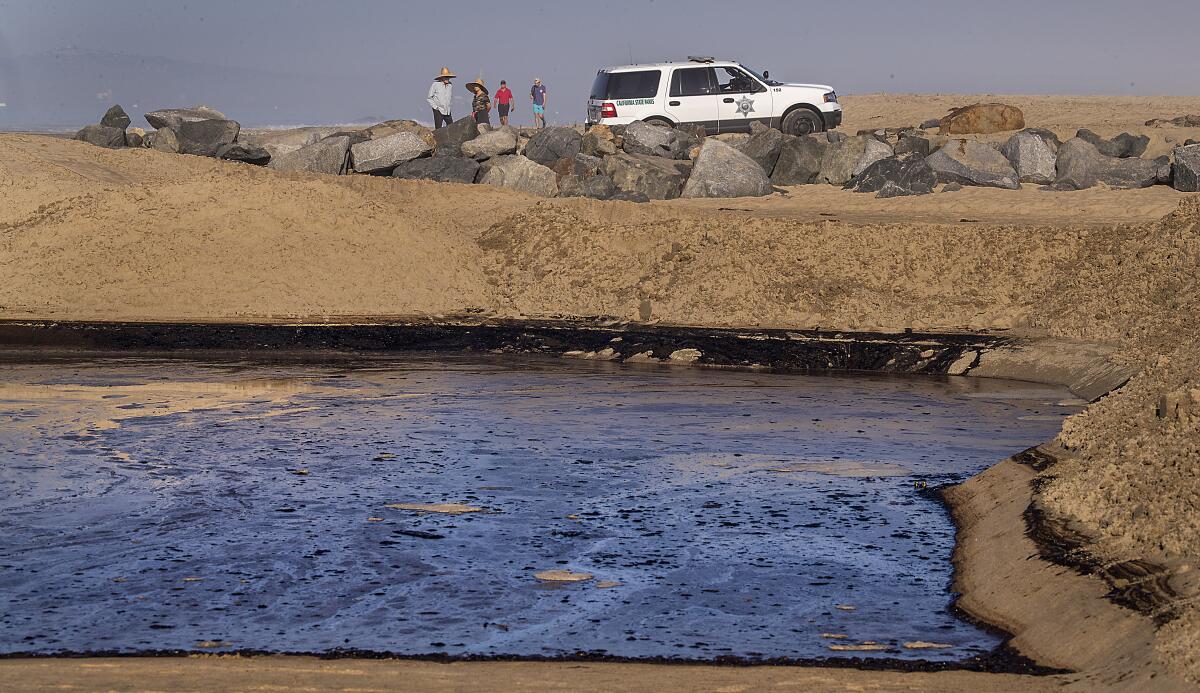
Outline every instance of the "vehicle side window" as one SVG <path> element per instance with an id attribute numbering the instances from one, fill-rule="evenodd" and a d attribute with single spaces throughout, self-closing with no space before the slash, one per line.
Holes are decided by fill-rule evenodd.
<path id="1" fill-rule="evenodd" d="M 711 68 L 688 68 L 676 70 L 672 76 L 670 96 L 675 97 L 710 95 L 715 93 L 713 74 Z"/>
<path id="2" fill-rule="evenodd" d="M 648 70 L 644 71 L 609 73 L 602 98 L 613 99 L 625 99 L 652 98 L 657 95 L 661 78 L 661 70 Z"/>
<path id="3" fill-rule="evenodd" d="M 716 73 L 719 89 L 723 93 L 753 93 L 766 90 L 764 87 L 746 73 L 734 67 L 720 67 Z"/>

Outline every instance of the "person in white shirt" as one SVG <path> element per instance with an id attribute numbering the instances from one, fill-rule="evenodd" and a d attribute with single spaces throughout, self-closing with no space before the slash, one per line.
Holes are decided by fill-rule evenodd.
<path id="1" fill-rule="evenodd" d="M 451 114 L 452 89 L 451 80 L 456 77 L 447 67 L 443 67 L 439 76 L 435 79 L 428 92 L 427 100 L 433 111 L 435 129 L 441 128 L 443 124 L 448 125 L 453 122 Z"/>

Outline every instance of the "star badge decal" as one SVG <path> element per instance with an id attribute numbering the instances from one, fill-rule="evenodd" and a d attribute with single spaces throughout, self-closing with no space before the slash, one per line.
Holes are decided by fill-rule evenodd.
<path id="1" fill-rule="evenodd" d="M 754 111 L 754 100 L 744 96 L 737 103 L 737 111 L 744 116 Z"/>

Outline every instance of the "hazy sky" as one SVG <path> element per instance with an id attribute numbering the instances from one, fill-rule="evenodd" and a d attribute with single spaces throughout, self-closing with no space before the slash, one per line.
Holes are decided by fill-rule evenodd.
<path id="1" fill-rule="evenodd" d="M 843 93 L 904 92 L 1132 94 L 1200 94 L 1200 74 L 1194 58 L 1200 15 L 1199 0 L 1011 0 L 1001 3 L 939 0 L 830 2 L 694 0 L 687 2 L 594 0 L 587 2 L 528 0 L 491 1 L 273 0 L 0 0 L 0 104 L 0 126 L 38 119 L 64 123 L 111 101 L 137 105 L 142 110 L 183 103 L 139 103 L 149 99 L 190 98 L 256 121 L 354 120 L 374 116 L 429 118 L 423 99 L 428 82 L 444 63 L 466 78 L 482 73 L 492 86 L 505 77 L 520 95 L 535 75 L 544 78 L 551 92 L 550 114 L 559 120 L 579 120 L 592 76 L 600 66 L 708 54 L 737 59 L 785 80 L 830 83 Z"/>

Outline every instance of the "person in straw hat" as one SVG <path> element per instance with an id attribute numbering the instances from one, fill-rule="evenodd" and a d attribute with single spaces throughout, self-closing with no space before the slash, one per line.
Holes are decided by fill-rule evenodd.
<path id="1" fill-rule="evenodd" d="M 491 125 L 492 98 L 487 89 L 482 77 L 471 83 L 467 84 L 467 90 L 476 96 L 471 101 L 471 111 L 475 116 L 475 122 L 484 125 Z"/>
<path id="2" fill-rule="evenodd" d="M 434 128 L 438 129 L 444 124 L 448 125 L 453 122 L 451 114 L 452 90 L 451 80 L 457 77 L 447 67 L 443 67 L 440 74 L 436 77 L 428 92 L 427 101 L 433 110 L 434 120 Z"/>

